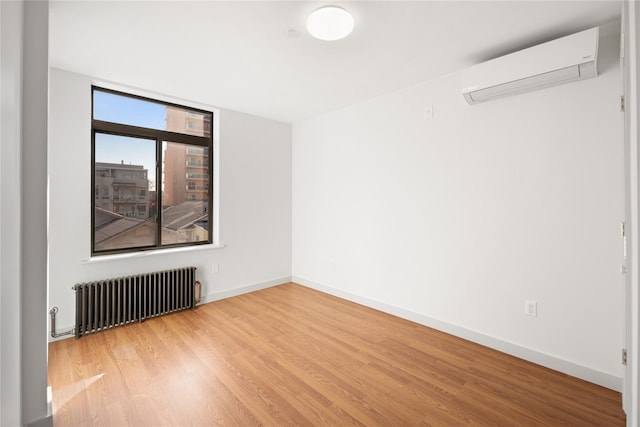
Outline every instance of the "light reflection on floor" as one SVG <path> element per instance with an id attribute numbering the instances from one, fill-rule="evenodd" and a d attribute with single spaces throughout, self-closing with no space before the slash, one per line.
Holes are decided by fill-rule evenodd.
<path id="1" fill-rule="evenodd" d="M 102 373 L 76 383 L 70 384 L 59 389 L 52 391 L 49 396 L 49 401 L 52 406 L 52 414 L 55 414 L 59 408 L 63 407 L 76 396 L 88 388 L 94 383 L 102 378 L 106 374 Z"/>

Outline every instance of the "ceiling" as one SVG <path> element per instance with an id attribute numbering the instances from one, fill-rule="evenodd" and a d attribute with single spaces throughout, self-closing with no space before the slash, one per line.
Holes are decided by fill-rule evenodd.
<path id="1" fill-rule="evenodd" d="M 50 10 L 50 65 L 101 79 L 208 105 L 230 109 L 291 123 L 446 74 L 494 57 L 604 23 L 620 20 L 621 1 L 339 1 L 192 1 L 53 1 Z M 347 39 L 331 42 L 316 40 L 306 33 L 305 20 L 309 13 L 324 4 L 337 4 L 350 11 L 355 17 L 355 30 Z"/>

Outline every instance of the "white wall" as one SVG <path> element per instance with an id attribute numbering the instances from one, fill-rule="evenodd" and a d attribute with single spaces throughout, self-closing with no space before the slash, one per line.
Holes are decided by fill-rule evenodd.
<path id="1" fill-rule="evenodd" d="M 91 78 L 57 69 L 52 69 L 50 87 L 49 177 L 50 181 L 50 215 L 49 248 L 50 255 L 49 304 L 60 308 L 56 321 L 58 332 L 73 327 L 75 315 L 73 285 L 80 282 L 183 266 L 194 265 L 198 268 L 197 275 L 203 286 L 203 298 L 208 301 L 288 281 L 291 275 L 291 125 L 226 110 L 219 112 L 219 240 L 226 247 L 219 249 L 200 249 L 178 252 L 146 254 L 135 257 L 86 262 L 90 257 L 91 159 L 90 144 Z M 213 273 L 213 264 L 219 264 L 219 273 Z"/>
<path id="2" fill-rule="evenodd" d="M 22 101 L 21 97 L 22 75 L 22 50 L 23 6 L 22 2 L 0 2 L 0 66 L 0 94 L 1 98 L 0 133 L 0 315 L 0 425 L 12 426 L 21 424 L 20 351 L 20 286 L 16 286 L 20 281 L 20 249 L 21 245 L 20 230 L 21 189 L 20 178 L 21 118 Z"/>
<path id="3" fill-rule="evenodd" d="M 22 106 L 21 211 L 20 233 L 22 242 L 21 248 L 21 328 L 22 420 L 26 425 L 43 427 L 52 425 L 47 398 L 47 359 L 48 355 L 47 340 L 47 193 L 47 155 L 49 46 L 48 41 L 49 1 L 24 1 L 24 25 Z"/>
<path id="4" fill-rule="evenodd" d="M 16 1 L 0 3 L 0 25 L 1 53 L 0 92 L 2 101 L 0 117 L 1 138 L 0 153 L 0 423 L 4 426 L 52 426 L 47 401 L 47 343 L 46 334 L 47 268 L 46 247 L 47 193 L 46 176 L 48 56 L 48 15 L 49 5 L 47 1 L 29 2 Z"/>
<path id="5" fill-rule="evenodd" d="M 624 216 L 622 120 L 618 102 L 620 83 L 617 34 L 600 41 L 601 75 L 597 78 L 470 107 L 463 100 L 458 72 L 293 125 L 293 280 L 419 321 L 616 389 L 621 387 L 620 353 L 623 342 L 623 283 L 620 273 L 622 250 L 618 227 Z M 524 299 L 537 300 L 538 318 L 524 316 Z M 425 119 L 425 110 L 433 104 L 433 119 Z"/>
<path id="6" fill-rule="evenodd" d="M 640 327 L 639 312 L 640 303 L 639 280 L 640 275 L 638 269 L 640 262 L 639 250 L 640 246 L 640 234 L 637 228 L 640 224 L 639 211 L 640 189 L 638 176 L 640 160 L 640 142 L 638 138 L 638 122 L 639 118 L 638 101 L 640 90 L 638 86 L 638 58 L 640 58 L 640 34 L 638 26 L 640 19 L 640 9 L 635 1 L 625 1 L 623 9 L 623 22 L 625 55 L 624 64 L 624 80 L 626 105 L 625 112 L 625 144 L 627 196 L 626 201 L 626 210 L 628 230 L 627 246 L 628 244 L 627 262 L 628 272 L 626 276 L 626 346 L 628 353 L 623 395 L 623 404 L 627 417 L 627 426 L 631 427 L 640 425 L 640 415 L 639 410 L 640 398 L 639 390 L 640 384 L 639 331 Z"/>

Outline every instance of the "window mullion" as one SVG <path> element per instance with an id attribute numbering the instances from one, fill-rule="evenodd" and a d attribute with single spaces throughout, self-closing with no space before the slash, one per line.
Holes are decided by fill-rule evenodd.
<path id="1" fill-rule="evenodd" d="M 163 170 L 162 159 L 163 161 L 162 150 L 163 140 L 160 138 L 156 138 L 156 175 L 157 177 L 156 182 L 156 247 L 162 247 L 162 219 L 163 199 L 162 176 Z"/>
<path id="2" fill-rule="evenodd" d="M 193 145 L 204 146 L 208 146 L 210 138 L 203 136 L 199 136 L 167 131 L 158 130 L 118 123 L 108 122 L 94 119 L 92 122 L 93 129 L 105 133 L 127 135 L 134 135 L 139 137 L 154 138 L 160 138 L 167 140 Z"/>
<path id="3" fill-rule="evenodd" d="M 96 131 L 92 128 L 91 137 L 91 182 L 92 192 L 95 192 L 96 181 L 95 174 L 95 143 Z M 91 250 L 93 254 L 95 247 L 95 205 L 96 207 L 95 193 L 91 200 Z M 93 101 L 92 103 L 92 115 L 93 113 Z"/>

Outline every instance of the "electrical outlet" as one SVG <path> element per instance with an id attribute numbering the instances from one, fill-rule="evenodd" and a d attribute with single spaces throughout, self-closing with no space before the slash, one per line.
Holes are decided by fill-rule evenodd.
<path id="1" fill-rule="evenodd" d="M 532 300 L 525 300 L 525 315 L 535 317 L 537 317 L 537 302 Z"/>
<path id="2" fill-rule="evenodd" d="M 215 263 L 217 264 L 212 264 L 212 269 L 213 273 L 218 273 L 219 271 L 219 264 Z"/>

